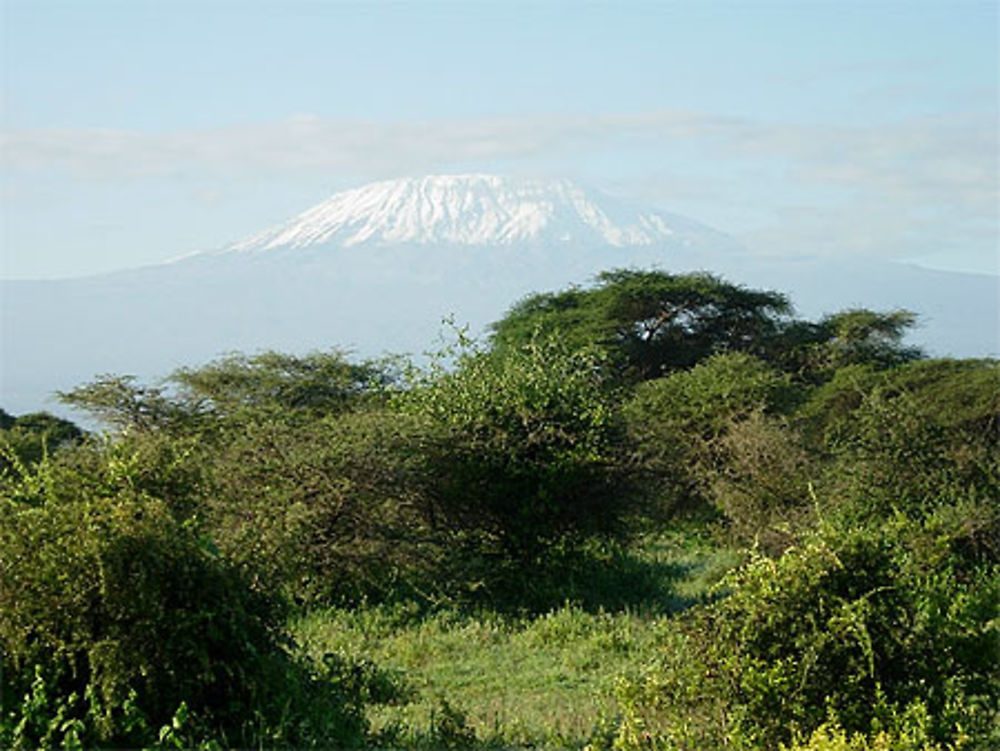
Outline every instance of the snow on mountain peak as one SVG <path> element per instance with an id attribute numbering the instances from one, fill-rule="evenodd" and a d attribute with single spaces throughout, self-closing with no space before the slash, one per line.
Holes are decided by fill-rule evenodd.
<path id="1" fill-rule="evenodd" d="M 660 212 L 636 208 L 605 195 L 585 191 L 568 180 L 514 179 L 482 174 L 440 175 L 384 181 L 341 192 L 279 226 L 256 235 L 227 249 L 231 251 L 253 251 L 304 248 L 319 245 L 346 247 L 370 245 L 380 246 L 408 244 L 505 245 L 536 243 L 566 245 L 574 243 L 602 244 L 616 247 L 653 245 L 665 241 L 687 243 L 686 237 L 710 231 L 694 222 Z"/>

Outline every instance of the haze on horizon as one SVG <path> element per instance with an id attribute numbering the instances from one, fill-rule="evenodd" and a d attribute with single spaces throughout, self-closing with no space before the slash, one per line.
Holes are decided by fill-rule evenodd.
<path id="1" fill-rule="evenodd" d="M 814 2 L 511 3 L 123 2 L 99 0 L 85 4 L 4 0 L 3 13 L 3 278 L 58 278 L 156 263 L 185 253 L 223 247 L 287 218 L 337 191 L 378 179 L 430 173 L 475 172 L 567 178 L 647 202 L 729 233 L 759 254 L 881 257 L 954 270 L 997 272 L 997 5 L 993 2 Z"/>

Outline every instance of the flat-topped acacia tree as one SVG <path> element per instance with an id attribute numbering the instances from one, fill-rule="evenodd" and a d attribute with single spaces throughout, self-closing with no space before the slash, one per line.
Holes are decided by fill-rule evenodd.
<path id="1" fill-rule="evenodd" d="M 647 380 L 675 370 L 686 368 L 716 353 L 724 351 L 762 352 L 766 342 L 776 335 L 790 315 L 792 307 L 786 295 L 771 291 L 754 290 L 724 281 L 710 273 L 672 274 L 666 272 L 622 269 L 599 273 L 596 286 L 586 289 L 575 287 L 560 292 L 531 295 L 512 307 L 505 317 L 493 325 L 493 342 L 499 349 L 528 341 L 534 332 L 557 333 L 572 346 L 595 345 L 605 348 L 619 374 L 627 381 Z"/>
<path id="2" fill-rule="evenodd" d="M 917 319 L 910 311 L 877 312 L 864 309 L 847 309 L 813 322 L 795 318 L 790 300 L 780 292 L 746 288 L 705 272 L 677 274 L 654 270 L 619 269 L 599 273 L 592 288 L 572 287 L 562 291 L 532 294 L 514 305 L 502 319 L 492 325 L 494 347 L 500 349 L 522 345 L 537 333 L 560 336 L 571 348 L 596 345 L 604 350 L 617 376 L 627 384 L 649 380 L 692 367 L 716 354 L 733 351 L 754 355 L 787 371 L 799 373 L 811 380 L 825 380 L 836 368 L 851 364 L 866 364 L 882 369 L 923 357 L 920 349 L 904 345 L 903 338 Z"/>

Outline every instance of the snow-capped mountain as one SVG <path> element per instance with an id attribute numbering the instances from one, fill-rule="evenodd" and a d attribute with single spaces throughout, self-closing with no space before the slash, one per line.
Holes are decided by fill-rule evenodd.
<path id="1" fill-rule="evenodd" d="M 200 364 L 226 352 L 271 349 L 294 352 L 343 347 L 361 356 L 431 350 L 447 316 L 478 333 L 524 295 L 588 282 L 598 271 L 623 267 L 656 267 L 668 271 L 710 270 L 738 283 L 788 292 L 801 315 L 812 317 L 849 307 L 908 308 L 920 314 L 922 326 L 912 340 L 936 353 L 963 356 L 997 354 L 997 277 L 928 271 L 900 264 L 796 258 L 764 259 L 747 253 L 730 237 L 696 222 L 559 180 L 545 181 L 478 175 L 453 175 L 393 180 L 341 192 L 282 224 L 224 248 L 194 253 L 168 263 L 82 279 L 0 282 L 2 345 L 0 369 L 0 406 L 14 413 L 60 408 L 48 395 L 84 383 L 100 373 L 121 373 L 152 380 L 182 366 Z"/>
<path id="2" fill-rule="evenodd" d="M 265 251 L 327 245 L 339 247 L 409 245 L 510 246 L 520 244 L 545 244 L 550 246 L 601 245 L 608 247 L 649 246 L 665 243 L 689 244 L 723 239 L 720 234 L 685 218 L 641 207 L 581 188 L 569 180 L 514 179 L 474 173 L 470 175 L 439 175 L 378 182 L 337 194 L 275 228 L 268 229 L 226 249 L 233 251 Z"/>

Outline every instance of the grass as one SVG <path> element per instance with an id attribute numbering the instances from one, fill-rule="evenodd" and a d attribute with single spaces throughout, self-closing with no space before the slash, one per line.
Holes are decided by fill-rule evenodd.
<path id="1" fill-rule="evenodd" d="M 414 603 L 316 611 L 301 617 L 292 628 L 297 639 L 310 653 L 341 652 L 367 658 L 394 674 L 405 684 L 405 698 L 392 705 L 372 708 L 369 718 L 374 728 L 394 747 L 582 747 L 615 711 L 610 697 L 616 679 L 639 672 L 657 643 L 658 635 L 670 615 L 706 597 L 712 582 L 739 561 L 737 554 L 683 534 L 645 539 L 642 544 L 620 553 L 605 574 L 608 581 L 590 580 L 591 601 L 571 598 L 542 612 L 520 613 L 485 603 L 463 608 L 454 605 L 426 612 Z M 567 581 L 566 591 L 575 593 L 578 584 Z M 634 577 L 631 588 L 625 574 Z M 618 608 L 603 604 L 617 601 Z"/>

